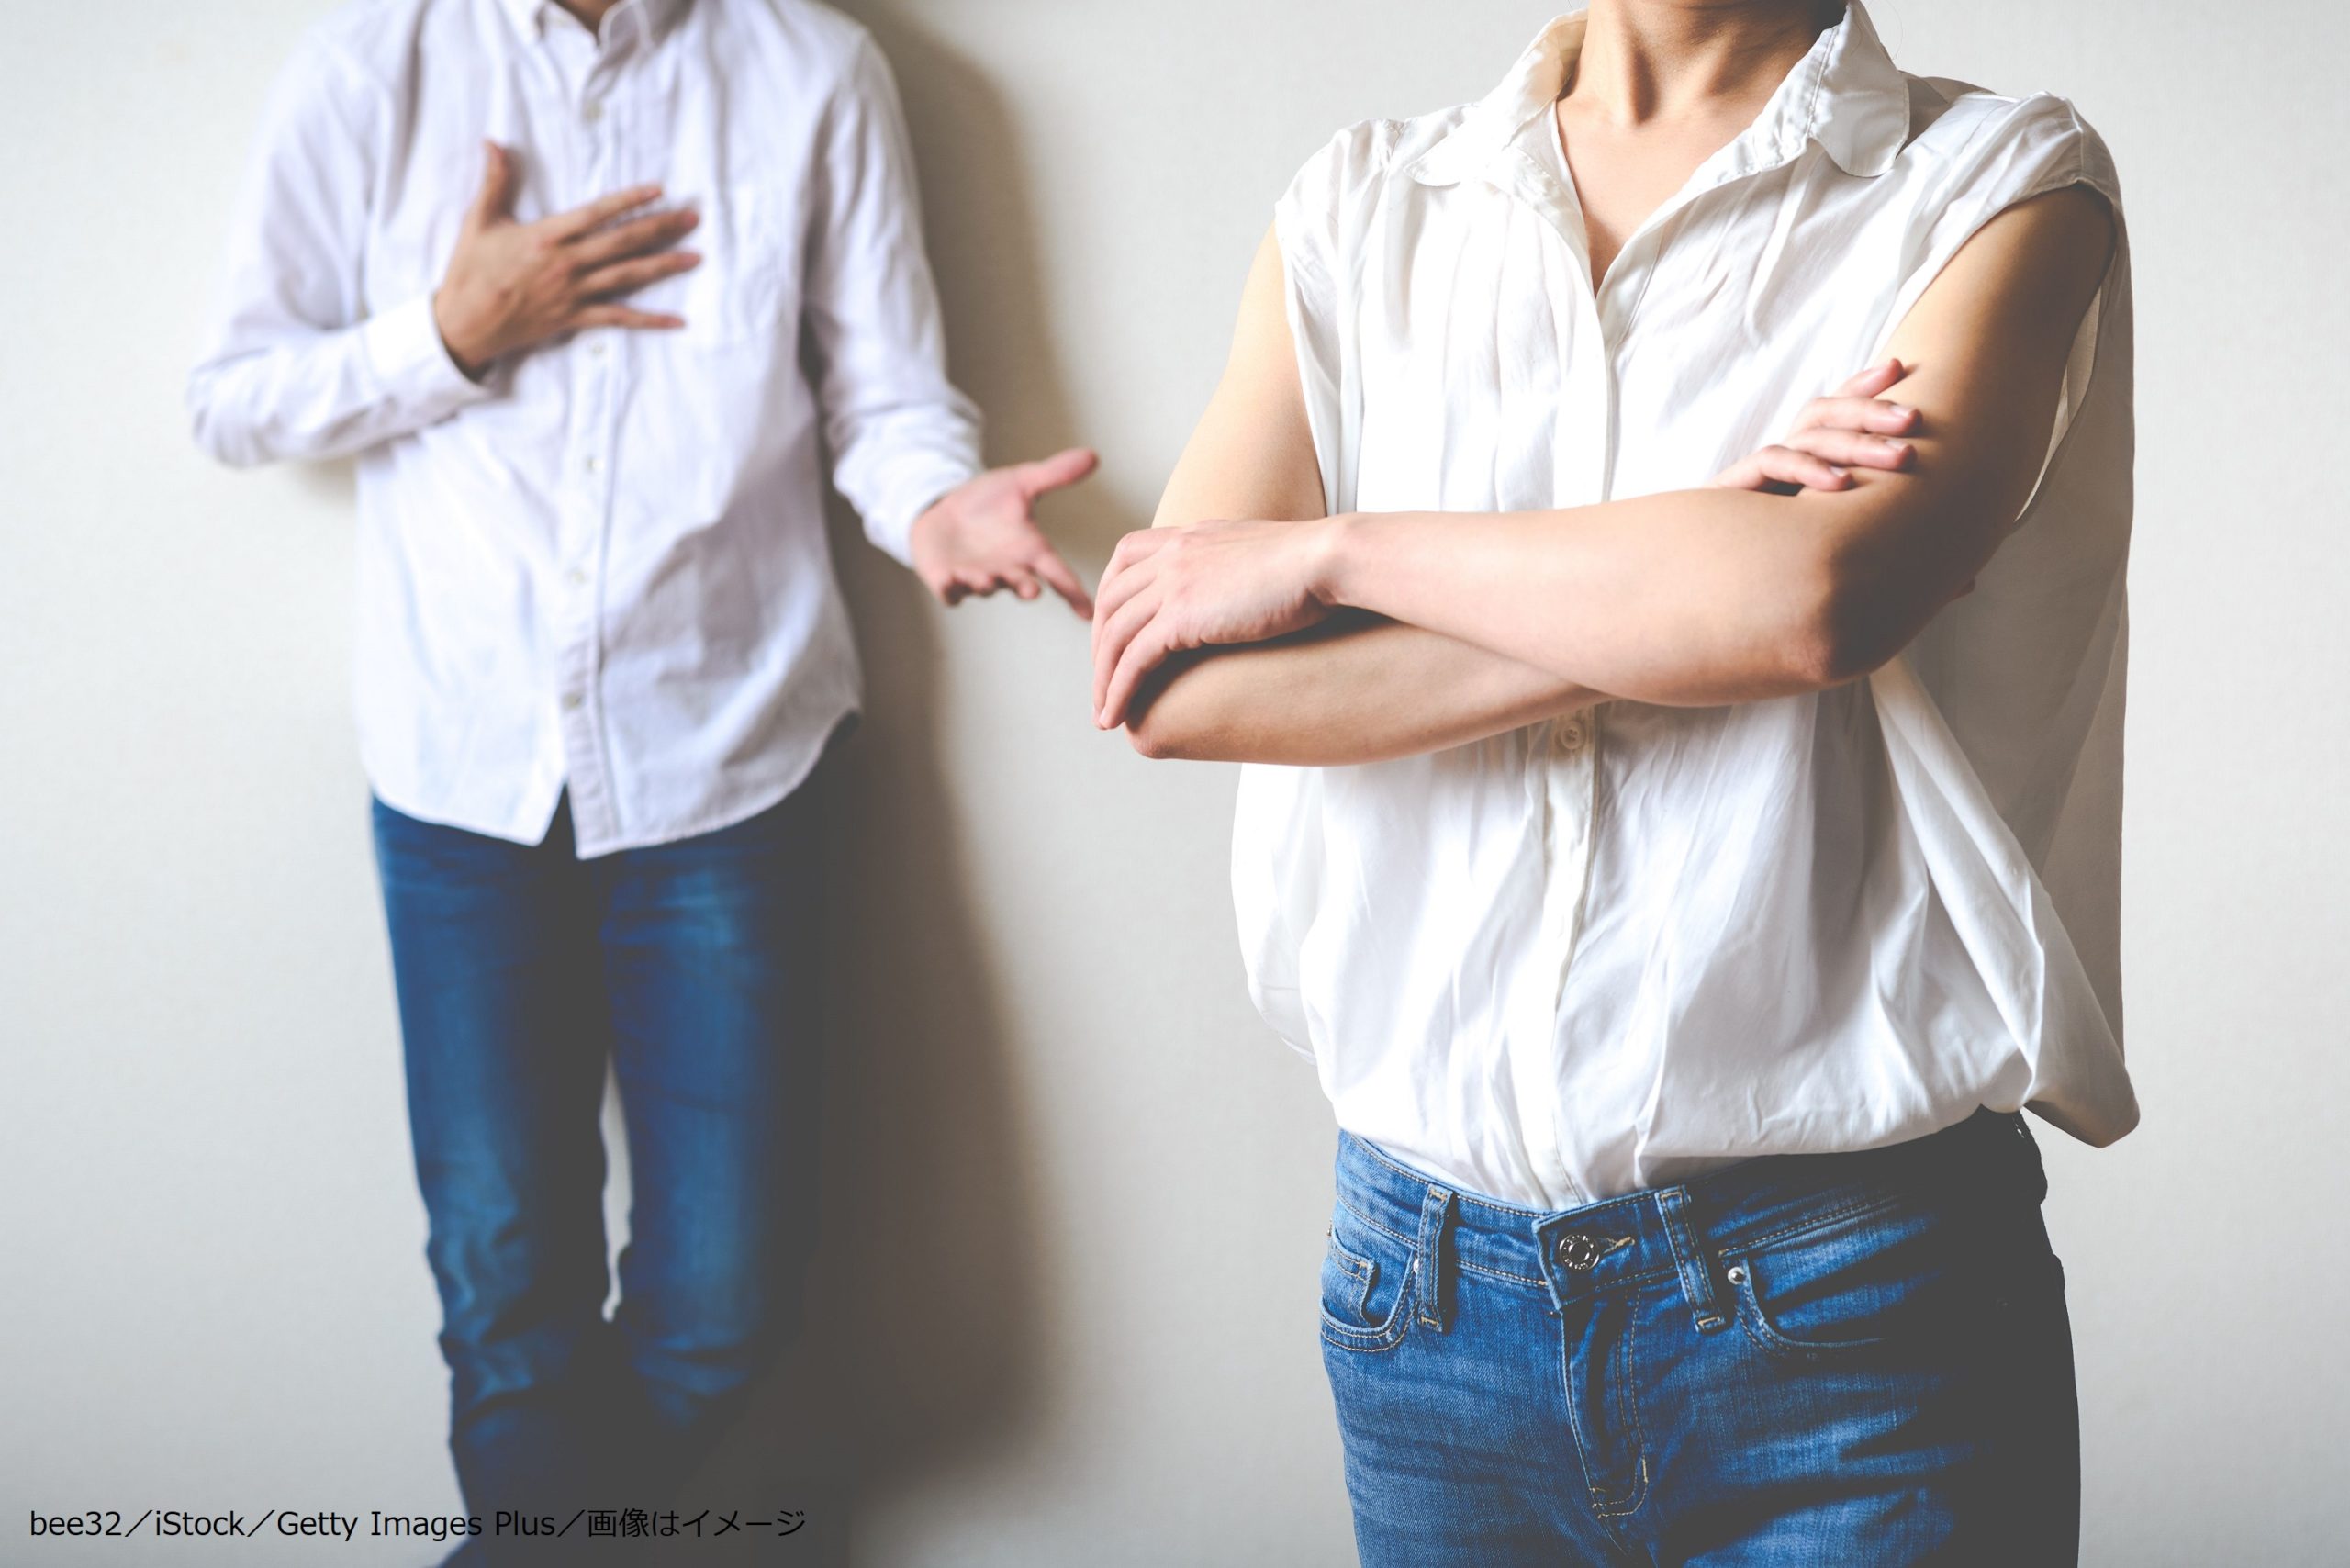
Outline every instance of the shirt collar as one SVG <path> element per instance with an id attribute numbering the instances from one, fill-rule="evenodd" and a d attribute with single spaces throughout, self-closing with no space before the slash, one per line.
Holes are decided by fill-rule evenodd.
<path id="1" fill-rule="evenodd" d="M 1727 149 L 1726 178 L 1788 162 L 1815 140 L 1845 173 L 1871 176 L 1886 171 L 1908 138 L 1908 83 L 1886 50 L 1860 0 L 1849 0 L 1843 18 L 1822 33 L 1776 90 L 1754 122 Z M 1405 171 L 1425 185 L 1451 185 L 1484 170 L 1528 125 L 1550 111 L 1564 90 L 1583 41 L 1588 12 L 1579 11 L 1558 17 L 1545 28 L 1493 92 L 1470 108 L 1454 129 Z"/>

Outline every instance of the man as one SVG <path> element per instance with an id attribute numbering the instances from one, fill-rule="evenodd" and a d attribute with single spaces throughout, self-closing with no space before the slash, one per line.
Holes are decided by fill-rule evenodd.
<path id="1" fill-rule="evenodd" d="M 1156 530 L 1122 542 L 1101 588 L 1095 627 L 1097 717 L 1150 755 L 1245 760 L 1233 858 L 1252 988 L 1269 1019 L 1315 1060 L 1344 1134 L 1324 1267 L 1322 1336 L 1364 1562 L 1411 1565 L 2070 1562 L 2077 1540 L 2077 1430 L 2063 1281 L 2038 1212 L 2043 1184 L 2023 1106 L 2098 1144 L 2137 1115 L 2120 1044 L 2117 921 L 2124 573 L 2130 526 L 2130 296 L 2113 167 L 2069 105 L 1905 75 L 1858 6 L 1808 0 L 1600 0 L 1559 19 L 1476 106 L 1345 130 L 1302 171 L 1278 209 L 1242 308 L 1230 369 L 1168 488 Z M 1788 487 L 1707 485 L 1709 469 L 1778 428 L 1842 366 L 1890 354 L 1883 424 L 1859 415 L 1851 457 Z M 1908 457 L 1857 466 L 1863 430 L 1900 431 Z"/>
<path id="2" fill-rule="evenodd" d="M 912 566 L 939 599 L 1052 588 L 1083 616 L 1086 592 L 1030 518 L 1031 502 L 1091 470 L 1088 451 L 982 473 L 974 409 L 948 384 L 904 127 L 888 68 L 861 28 L 806 0 L 372 0 L 339 12 L 307 38 L 275 89 L 229 250 L 224 295 L 187 395 L 198 442 L 229 464 L 355 455 L 360 511 L 357 709 L 401 1010 L 412 1131 L 453 1381 L 452 1446 L 471 1511 L 551 1512 L 655 1499 L 696 1462 L 793 1326 L 812 1234 L 817 1097 L 817 834 L 808 779 L 859 697 L 859 672 L 822 526 L 821 448 L 875 543 Z M 608 1057 L 622 1088 L 635 1199 L 616 1319 L 607 1322 L 599 1103 Z"/>

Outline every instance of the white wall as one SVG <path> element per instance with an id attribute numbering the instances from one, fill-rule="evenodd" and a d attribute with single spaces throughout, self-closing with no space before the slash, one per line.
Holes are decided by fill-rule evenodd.
<path id="1" fill-rule="evenodd" d="M 0 1559 L 19 1562 L 418 1562 L 400 1549 L 43 1547 L 23 1537 L 28 1508 L 450 1509 L 432 1300 L 407 1157 L 391 997 L 345 708 L 349 483 L 337 470 L 236 476 L 207 467 L 184 438 L 179 378 L 261 92 L 319 0 L 14 2 L 0 68 Z M 993 604 L 943 615 L 869 554 L 849 573 L 873 668 L 873 712 L 842 781 L 840 1001 L 822 1327 L 711 1482 L 749 1513 L 821 1496 L 815 1530 L 870 1564 L 1337 1564 L 1350 1560 L 1337 1450 L 1310 1316 L 1333 1137 L 1309 1073 L 1257 1025 L 1244 1000 L 1223 882 L 1230 770 L 1141 763 L 1086 722 L 1082 628 L 1052 610 Z M 2142 423 L 2127 883 L 2129 1008 L 2146 1126 L 2110 1152 L 2052 1147 L 2053 1226 L 2072 1279 L 2087 1423 L 2087 1561 L 2106 1565 L 2311 1564 L 2350 1540 L 2350 1338 L 2340 1332 L 2350 1002 L 2337 781 L 2349 773 L 2350 552 L 2333 469 L 2344 401 L 2344 13 L 2331 5 L 1885 0 L 1882 28 L 1911 68 L 2071 95 L 2116 148 L 2131 207 L 2138 274 Z M 1054 521 L 1091 566 L 1146 512 L 1214 375 L 1246 258 L 1287 173 L 1338 123 L 1475 96 L 1546 14 L 1541 0 L 1191 0 L 1182 6 L 867 0 L 909 96 L 961 380 L 990 409 L 999 457 L 1092 440 L 1107 472 Z M 778 1445 L 800 1480 L 783 1496 L 755 1468 Z"/>

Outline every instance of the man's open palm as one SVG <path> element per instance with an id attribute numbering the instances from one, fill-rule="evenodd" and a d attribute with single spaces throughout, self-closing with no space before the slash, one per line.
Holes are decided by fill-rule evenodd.
<path id="1" fill-rule="evenodd" d="M 1082 618 L 1091 619 L 1092 602 L 1081 581 L 1047 540 L 1033 518 L 1034 503 L 1046 493 L 1078 483 L 1094 471 L 1099 460 L 1091 449 L 1071 448 L 1044 459 L 987 471 L 948 493 L 918 518 L 912 533 L 914 571 L 941 602 L 951 606 L 972 595 L 987 596 L 1005 588 L 1023 599 L 1034 599 L 1049 586 Z"/>

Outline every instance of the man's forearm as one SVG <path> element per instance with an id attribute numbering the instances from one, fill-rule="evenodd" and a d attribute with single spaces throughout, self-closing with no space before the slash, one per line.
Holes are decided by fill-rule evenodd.
<path id="1" fill-rule="evenodd" d="M 1177 666 L 1129 731 L 1137 749 L 1153 757 L 1270 763 L 1292 766 L 1341 766 L 1416 755 L 1460 745 L 1603 700 L 1602 694 L 1442 634 L 1367 617 L 1348 617 L 1293 639 L 1203 652 Z"/>
<path id="2" fill-rule="evenodd" d="M 421 297 L 352 327 L 334 330 L 281 318 L 263 319 L 258 331 L 238 317 L 188 378 L 185 400 L 198 446 L 218 460 L 241 467 L 268 461 L 328 459 L 354 454 L 432 423 L 494 393 L 465 377 L 439 338 L 428 297 Z"/>

